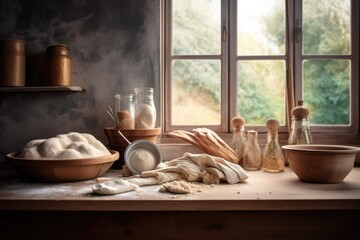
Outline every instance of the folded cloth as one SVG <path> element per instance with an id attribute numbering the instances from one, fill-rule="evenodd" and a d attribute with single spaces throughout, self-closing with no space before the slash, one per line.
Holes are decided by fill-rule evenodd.
<path id="1" fill-rule="evenodd" d="M 168 161 L 159 165 L 157 169 L 140 173 L 142 174 L 138 178 L 138 176 L 124 180 L 132 184 L 139 186 L 160 184 L 177 180 L 185 180 L 189 182 L 202 182 L 206 184 L 218 184 L 221 182 L 225 182 L 232 184 L 243 182 L 249 177 L 242 167 L 234 163 L 228 161 L 220 157 L 213 156 L 206 154 L 198 154 L 184 153 L 183 157 Z M 120 193 L 118 190 L 113 193 L 110 191 L 105 191 L 109 194 L 115 194 Z M 92 190 L 97 193 L 96 189 L 100 187 L 98 182 L 97 187 Z M 101 183 L 100 184 L 104 184 L 109 182 Z M 100 194 L 106 194 L 105 192 Z"/>

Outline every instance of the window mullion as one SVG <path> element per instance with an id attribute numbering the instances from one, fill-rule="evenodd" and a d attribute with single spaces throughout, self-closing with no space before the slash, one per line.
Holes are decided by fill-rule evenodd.
<path id="1" fill-rule="evenodd" d="M 230 31 L 229 38 L 229 49 L 231 49 L 228 56 L 229 62 L 228 68 L 229 72 L 229 88 L 228 92 L 229 104 L 229 118 L 228 116 L 229 131 L 231 131 L 231 126 L 230 122 L 232 117 L 236 116 L 237 112 L 236 108 L 237 103 L 236 98 L 237 100 L 237 1 L 233 0 L 230 0 L 228 8 L 229 10 L 229 33 Z"/>
<path id="2" fill-rule="evenodd" d="M 232 34 L 228 33 L 231 31 L 229 25 L 230 20 L 229 5 L 229 1 L 221 1 L 221 20 L 222 34 L 221 39 L 222 37 L 221 46 L 221 127 L 220 125 L 221 132 L 229 132 L 229 126 L 230 122 L 228 121 L 229 117 L 230 107 L 229 86 L 230 86 L 229 79 L 229 56 L 228 58 L 229 52 L 229 47 L 230 37 Z"/>
<path id="3" fill-rule="evenodd" d="M 294 73 L 295 95 L 295 100 L 301 99 L 303 98 L 302 93 L 302 63 L 303 59 L 302 54 L 302 31 L 300 31 L 302 28 L 302 0 L 297 0 L 299 1 L 294 1 L 294 11 L 293 32 L 292 30 L 294 49 Z"/>
<path id="4" fill-rule="evenodd" d="M 170 0 L 166 1 L 164 0 L 165 14 L 165 23 L 164 21 L 165 28 L 164 26 L 165 32 L 164 36 L 165 38 L 165 74 L 164 85 L 163 87 L 165 91 L 164 95 L 163 110 L 163 131 L 167 132 L 171 131 L 171 100 L 170 102 L 171 96 L 171 69 L 172 71 L 171 62 L 172 62 L 171 57 L 171 46 L 172 38 L 171 40 L 172 18 L 172 1 Z"/>

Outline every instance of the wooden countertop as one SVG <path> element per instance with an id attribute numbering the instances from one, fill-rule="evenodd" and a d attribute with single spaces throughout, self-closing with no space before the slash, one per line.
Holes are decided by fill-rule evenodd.
<path id="1" fill-rule="evenodd" d="M 199 184 L 200 188 L 199 192 L 185 195 L 178 195 L 158 192 L 160 186 L 144 186 L 135 191 L 116 195 L 99 196 L 92 193 L 91 186 L 96 183 L 95 179 L 85 181 L 59 184 L 31 182 L 21 178 L 8 166 L 0 166 L 0 210 L 24 210 L 87 211 L 202 211 L 265 210 L 360 210 L 360 168 L 354 168 L 344 182 L 335 184 L 314 184 L 301 182 L 289 167 L 283 173 L 273 174 L 260 171 L 248 171 L 249 177 L 246 183 L 231 185 L 226 184 L 214 185 Z M 119 170 L 111 169 L 104 177 L 113 177 L 119 175 Z"/>

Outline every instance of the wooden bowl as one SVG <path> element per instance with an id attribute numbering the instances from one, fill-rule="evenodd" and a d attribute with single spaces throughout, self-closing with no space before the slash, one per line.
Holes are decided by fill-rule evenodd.
<path id="1" fill-rule="evenodd" d="M 120 157 L 118 162 L 112 167 L 116 168 L 121 168 L 124 164 L 125 166 L 124 155 L 125 151 L 128 145 L 128 144 L 118 132 L 118 131 L 119 130 L 114 127 L 108 127 L 104 129 L 104 131 L 108 139 L 109 143 L 108 145 L 110 149 L 118 151 L 120 153 Z M 138 140 L 147 140 L 153 143 L 157 143 L 157 139 L 161 132 L 161 128 L 159 127 L 160 128 L 148 129 L 138 129 L 120 130 L 123 135 L 131 142 L 134 142 Z"/>
<path id="2" fill-rule="evenodd" d="M 288 145 L 282 146 L 288 159 L 290 168 L 293 170 L 300 180 L 307 182 L 320 183 L 333 183 L 342 182 L 350 172 L 354 166 L 355 158 L 357 152 L 360 152 L 360 148 L 347 146 L 335 145 Z"/>
<path id="3" fill-rule="evenodd" d="M 6 155 L 7 161 L 14 166 L 17 171 L 23 176 L 40 181 L 47 182 L 66 182 L 86 180 L 95 178 L 101 176 L 106 173 L 113 163 L 113 162 L 119 158 L 119 152 L 110 149 L 111 155 L 91 158 L 73 159 L 26 159 L 17 157 L 19 153 L 10 153 Z"/>
<path id="4" fill-rule="evenodd" d="M 136 129 L 120 130 L 123 135 L 131 142 L 138 140 L 147 140 L 151 142 L 156 143 L 157 139 L 161 132 L 161 128 L 159 127 L 160 128 L 148 129 Z M 105 133 L 108 138 L 110 144 L 114 146 L 119 146 L 128 145 L 128 144 L 122 137 L 118 132 L 119 130 L 113 127 L 109 127 L 104 129 Z"/>

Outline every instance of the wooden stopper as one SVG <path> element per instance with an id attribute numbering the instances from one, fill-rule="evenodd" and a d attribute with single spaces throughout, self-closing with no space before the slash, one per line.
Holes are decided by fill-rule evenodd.
<path id="1" fill-rule="evenodd" d="M 266 123 L 266 127 L 270 130 L 277 130 L 279 128 L 280 124 L 278 120 L 273 118 L 271 118 L 267 120 Z"/>
<path id="2" fill-rule="evenodd" d="M 245 122 L 244 118 L 240 117 L 235 117 L 233 118 L 232 119 L 232 125 L 234 129 L 240 129 L 245 123 Z"/>
<path id="3" fill-rule="evenodd" d="M 302 119 L 308 117 L 309 113 L 309 110 L 304 106 L 303 105 L 303 100 L 298 100 L 297 102 L 297 106 L 292 109 L 291 114 L 297 119 Z"/>
<path id="4" fill-rule="evenodd" d="M 280 125 L 280 123 L 277 119 L 271 118 L 266 121 L 266 127 L 268 128 L 269 132 L 270 133 L 272 137 L 276 137 L 275 136 Z"/>

